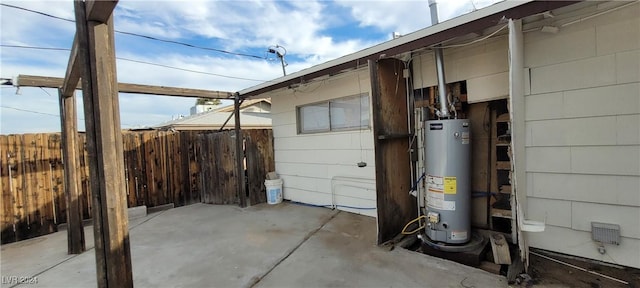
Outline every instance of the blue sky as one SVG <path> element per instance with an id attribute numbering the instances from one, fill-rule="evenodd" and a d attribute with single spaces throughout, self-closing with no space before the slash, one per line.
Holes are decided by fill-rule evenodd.
<path id="1" fill-rule="evenodd" d="M 115 11 L 115 30 L 244 54 L 255 55 L 259 58 L 234 55 L 155 41 L 116 32 L 116 57 L 205 72 L 195 73 L 123 60 L 116 62 L 119 82 L 228 91 L 234 92 L 281 76 L 282 70 L 279 62 L 267 52 L 268 47 L 280 45 L 286 48 L 287 73 L 291 73 L 390 40 L 393 32 L 407 34 L 431 25 L 427 0 L 419 1 L 368 1 L 352 0 L 318 1 L 309 0 L 291 1 L 228 0 L 224 1 L 142 1 L 120 0 Z M 60 130 L 57 90 L 25 87 L 17 92 L 15 87 L 3 86 L 0 90 L 0 134 L 22 133 L 55 132 Z M 0 6 L 0 44 L 7 45 L 71 48 L 75 27 L 73 23 L 5 6 Z M 133 128 L 157 124 L 188 113 L 195 100 L 190 98 L 120 94 L 120 104 L 122 128 Z M 0 78 L 12 78 L 20 74 L 60 77 L 64 77 L 70 51 L 36 50 L 32 49 L 0 47 Z M 2 4 L 17 6 L 68 19 L 74 19 L 73 1 L 2 1 Z M 439 0 L 439 11 L 441 21 L 488 6 L 498 0 Z M 83 117 L 81 97 L 78 90 L 79 119 Z M 80 130 L 84 129 L 83 121 L 79 121 Z"/>

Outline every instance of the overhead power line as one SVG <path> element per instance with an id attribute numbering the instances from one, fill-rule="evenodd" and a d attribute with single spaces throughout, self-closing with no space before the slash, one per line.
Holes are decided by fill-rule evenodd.
<path id="1" fill-rule="evenodd" d="M 137 63 L 155 66 L 171 69 L 194 73 L 202 74 L 225 78 L 243 80 L 261 82 L 269 82 L 269 80 L 265 80 L 248 78 L 233 76 L 225 75 L 203 71 L 182 68 L 161 64 L 132 59 L 118 57 L 115 58 L 119 60 Z M 69 51 L 72 50 L 68 48 L 46 47 L 29 46 L 23 45 L 18 45 L 0 44 L 0 47 L 14 48 L 31 49 L 42 50 L 65 51 Z"/>
<path id="2" fill-rule="evenodd" d="M 255 55 L 243 53 L 234 52 L 221 49 L 202 46 L 192 44 L 188 43 L 171 40 L 162 39 L 146 35 L 130 32 L 118 30 L 114 30 L 117 33 L 133 36 L 161 42 L 169 43 L 198 49 L 217 52 L 231 55 L 247 57 L 259 59 L 266 59 L 266 57 L 262 56 Z M 69 22 L 75 22 L 74 20 L 61 17 L 53 15 L 39 11 L 33 10 L 26 8 L 3 3 L 0 3 L 1 6 L 17 9 L 33 13 L 52 18 Z"/>
<path id="3" fill-rule="evenodd" d="M 26 109 L 19 108 L 2 105 L 0 105 L 0 108 L 10 109 L 22 112 L 30 113 L 34 114 L 38 114 L 48 116 L 59 118 L 60 116 L 59 114 L 55 114 L 42 112 Z M 133 127 L 138 125 L 127 124 L 125 123 L 121 123 L 121 125 L 126 126 Z M 80 118 L 78 118 L 79 121 L 83 121 L 86 119 Z"/>
<path id="4" fill-rule="evenodd" d="M 56 16 L 46 13 L 22 7 L 12 5 L 4 3 L 0 3 L 0 5 L 7 7 L 8 7 L 25 11 L 34 13 L 39 14 L 43 16 L 49 17 L 65 21 L 72 22 L 76 22 L 73 20 L 69 19 L 57 16 Z"/>
<path id="5" fill-rule="evenodd" d="M 35 114 L 39 114 L 49 116 L 56 117 L 60 117 L 60 115 L 36 111 L 32 110 L 17 108 L 8 106 L 0 105 L 1 108 L 10 109 L 18 111 L 31 113 Z"/>
<path id="6" fill-rule="evenodd" d="M 15 48 L 33 49 L 42 50 L 64 51 L 71 51 L 71 49 L 67 48 L 46 47 L 38 47 L 34 46 L 18 45 L 0 44 L 0 47 Z"/>

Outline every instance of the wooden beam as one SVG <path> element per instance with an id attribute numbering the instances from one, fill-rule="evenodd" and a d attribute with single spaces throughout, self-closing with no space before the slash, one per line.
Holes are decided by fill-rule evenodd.
<path id="1" fill-rule="evenodd" d="M 65 97 L 62 90 L 59 90 L 59 94 L 61 122 L 62 148 L 64 170 L 64 181 L 66 206 L 67 226 L 68 254 L 80 254 L 86 250 L 82 214 L 82 210 L 77 171 L 77 167 L 79 167 L 78 158 L 77 116 L 76 101 L 72 91 L 71 97 Z"/>
<path id="2" fill-rule="evenodd" d="M 82 72 L 83 67 L 79 64 L 82 62 L 78 59 L 78 51 L 79 47 L 78 42 L 77 35 L 76 35 L 73 42 L 72 49 L 69 60 L 65 76 L 61 90 L 61 95 L 64 97 L 71 97 L 73 96 L 77 86 L 80 84 L 79 82 Z"/>
<path id="3" fill-rule="evenodd" d="M 87 0 L 86 3 L 86 20 L 91 21 L 96 21 L 102 23 L 106 23 L 111 16 L 119 0 Z"/>
<path id="4" fill-rule="evenodd" d="M 90 163 L 90 180 L 92 190 L 97 287 L 133 287 L 133 283 L 125 184 L 122 134 L 120 128 L 113 21 L 113 17 L 108 18 L 105 23 L 86 21 L 87 8 L 82 0 L 75 0 L 75 5 L 77 34 L 79 41 L 79 52 L 85 69 L 82 76 L 83 96 L 87 141 Z"/>
<path id="5" fill-rule="evenodd" d="M 236 164 L 237 182 L 237 193 L 239 197 L 240 207 L 247 207 L 247 201 L 244 176 L 244 146 L 241 127 L 240 122 L 240 96 L 237 92 L 234 97 L 235 135 Z"/>
<path id="6" fill-rule="evenodd" d="M 175 96 L 199 98 L 216 99 L 229 99 L 233 96 L 231 92 L 218 91 L 194 89 L 162 86 L 156 86 L 126 83 L 118 84 L 120 93 L 130 93 L 154 95 L 160 95 Z"/>
<path id="7" fill-rule="evenodd" d="M 122 93 L 128 93 L 154 95 L 165 96 L 173 96 L 195 98 L 218 99 L 232 99 L 233 93 L 231 92 L 184 88 L 164 86 L 158 86 L 124 83 L 118 83 L 118 90 Z M 32 87 L 55 88 L 61 88 L 64 84 L 64 79 L 56 77 L 49 77 L 29 75 L 19 75 L 15 85 L 19 87 Z M 76 89 L 82 89 L 81 85 L 79 82 Z"/>

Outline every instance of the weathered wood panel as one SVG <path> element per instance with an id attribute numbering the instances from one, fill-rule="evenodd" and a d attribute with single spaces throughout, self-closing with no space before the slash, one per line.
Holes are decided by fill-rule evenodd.
<path id="1" fill-rule="evenodd" d="M 237 204 L 239 200 L 236 189 L 237 174 L 235 170 L 235 158 L 236 152 L 234 147 L 235 139 L 230 136 L 234 132 L 224 131 L 226 132 L 203 134 L 199 137 L 202 146 L 201 157 L 202 178 L 203 188 L 202 195 L 204 203 L 217 204 Z"/>
<path id="2" fill-rule="evenodd" d="M 233 132 L 192 131 L 178 132 L 148 131 L 124 131 L 122 136 L 124 161 L 123 166 L 127 195 L 127 205 L 131 207 L 143 205 L 150 207 L 170 203 L 180 206 L 201 202 L 219 204 L 237 204 L 239 199 L 236 189 L 235 152 L 235 140 Z M 1 208 L 2 244 L 42 235 L 56 230 L 56 225 L 67 221 L 60 133 L 44 134 L 0 135 L 0 170 L 2 193 L 2 203 Z M 266 173 L 274 170 L 272 130 L 244 130 L 246 146 L 246 171 L 250 203 L 254 205 L 266 201 L 263 185 Z M 76 171 L 80 194 L 79 200 L 83 219 L 92 218 L 92 199 L 89 166 L 89 155 L 86 148 L 86 134 L 79 133 L 76 147 L 78 155 Z"/>
<path id="3" fill-rule="evenodd" d="M 246 164 L 249 200 L 249 205 L 253 205 L 267 202 L 266 193 L 266 189 L 264 185 L 264 181 L 268 172 L 275 171 L 274 151 L 273 142 L 273 135 L 272 130 L 244 130 L 245 143 Z"/>
<path id="4" fill-rule="evenodd" d="M 369 61 L 372 85 L 373 115 L 375 147 L 376 179 L 378 223 L 378 244 L 388 241 L 401 232 L 404 225 L 417 216 L 417 204 L 415 198 L 408 193 L 411 186 L 409 147 L 410 133 L 407 121 L 408 112 L 407 107 L 405 79 L 402 78 L 404 65 L 401 61 L 394 59 L 384 59 L 377 62 Z"/>
<path id="5" fill-rule="evenodd" d="M 491 196 L 488 192 L 496 192 L 491 189 L 491 177 L 493 177 L 490 167 L 491 161 L 490 157 L 491 153 L 491 141 L 492 136 L 491 131 L 491 119 L 492 112 L 487 102 L 483 102 L 469 105 L 468 119 L 471 123 L 471 140 L 472 156 L 471 163 L 472 167 L 471 180 L 471 186 L 472 192 L 485 194 L 485 196 L 472 198 L 472 213 L 471 221 L 473 226 L 484 228 L 488 228 L 488 216 L 489 200 Z"/>
<path id="6" fill-rule="evenodd" d="M 11 185 L 12 181 L 11 173 L 13 168 L 9 160 L 12 157 L 9 148 L 9 137 L 0 137 L 0 186 L 3 192 L 2 197 L 1 224 L 1 241 L 3 243 L 15 240 L 14 225 L 15 221 L 14 202 Z"/>

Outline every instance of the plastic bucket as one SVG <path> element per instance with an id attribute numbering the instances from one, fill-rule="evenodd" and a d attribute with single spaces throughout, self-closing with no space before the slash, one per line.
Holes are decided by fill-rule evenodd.
<path id="1" fill-rule="evenodd" d="M 267 203 L 270 204 L 277 204 L 282 202 L 283 198 L 282 187 L 283 183 L 282 179 L 276 179 L 272 180 L 265 180 L 266 193 L 267 199 Z"/>

